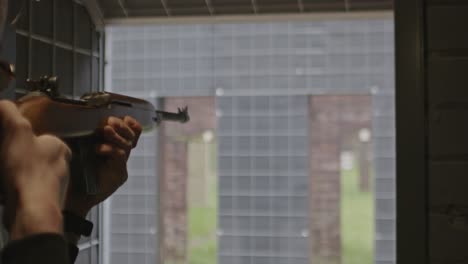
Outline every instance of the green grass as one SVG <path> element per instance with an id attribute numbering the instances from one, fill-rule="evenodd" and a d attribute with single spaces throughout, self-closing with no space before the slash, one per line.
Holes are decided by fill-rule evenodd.
<path id="1" fill-rule="evenodd" d="M 203 206 L 198 205 L 188 200 L 188 264 L 217 264 L 217 198 L 217 185 L 215 161 L 216 153 L 216 145 L 214 144 L 210 146 L 210 156 L 212 168 L 208 168 L 211 176 L 210 176 L 208 184 L 208 196 L 207 203 Z M 192 158 L 197 162 L 203 162 L 202 157 L 193 156 Z M 192 189 L 193 192 L 198 190 Z"/>
<path id="2" fill-rule="evenodd" d="M 216 228 L 217 227 L 216 220 L 216 208 L 197 208 L 193 207 L 189 209 L 189 249 L 188 256 L 189 264 L 215 264 L 216 262 L 217 251 Z"/>
<path id="3" fill-rule="evenodd" d="M 208 237 L 215 232 L 216 226 L 216 208 L 191 207 L 189 210 L 189 230 L 190 230 L 189 234 L 190 238 L 195 239 L 199 237 Z"/>
<path id="4" fill-rule="evenodd" d="M 341 177 L 341 219 L 342 253 L 342 264 L 372 264 L 374 261 L 374 201 L 372 192 L 361 192 L 358 187 L 359 171 L 357 167 L 353 169 L 343 171 Z M 188 264 L 217 264 L 217 238 L 216 234 L 217 228 L 217 188 L 216 177 L 213 177 L 209 184 L 209 193 L 208 202 L 205 207 L 198 206 L 189 201 L 188 212 Z M 216 155 L 214 147 L 213 152 L 209 155 L 215 160 Z M 199 162 L 200 157 L 191 157 L 194 161 Z M 214 176 L 216 168 L 210 168 Z"/>
<path id="5" fill-rule="evenodd" d="M 357 169 L 342 171 L 341 185 L 342 189 L 341 208 L 342 248 L 342 264 L 372 264 L 374 260 L 374 201 L 372 192 L 360 192 L 358 185 L 358 181 L 359 173 Z"/>
<path id="6" fill-rule="evenodd" d="M 217 261 L 217 239 L 216 235 L 217 221 L 217 211 L 216 207 L 189 207 L 189 239 L 188 256 L 189 264 L 215 264 Z"/>

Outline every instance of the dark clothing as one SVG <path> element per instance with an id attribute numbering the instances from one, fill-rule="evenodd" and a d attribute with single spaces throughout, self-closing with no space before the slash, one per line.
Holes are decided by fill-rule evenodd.
<path id="1" fill-rule="evenodd" d="M 73 263 L 78 252 L 76 246 L 68 244 L 62 235 L 56 234 L 39 234 L 16 241 L 12 241 L 3 249 L 2 256 L 2 264 L 36 264 L 40 263 L 55 264 L 68 264 Z"/>

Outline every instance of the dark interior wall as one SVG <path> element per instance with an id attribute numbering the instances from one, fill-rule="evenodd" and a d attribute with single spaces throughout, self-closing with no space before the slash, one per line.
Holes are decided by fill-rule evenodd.
<path id="1" fill-rule="evenodd" d="M 454 1 L 428 0 L 426 4 L 426 72 L 426 78 L 428 117 L 428 134 L 429 220 L 429 251 L 431 263 L 467 261 L 468 257 L 468 252 L 465 247 L 468 243 L 468 220 L 468 193 L 466 188 L 468 184 L 468 51 L 468 1 Z"/>
<path id="2" fill-rule="evenodd" d="M 468 23 L 468 2 L 461 0 L 401 0 L 396 2 L 396 50 L 397 80 L 397 146 L 398 230 L 397 245 L 398 263 L 460 263 L 467 260 L 468 231 L 468 193 L 465 188 L 468 184 L 468 99 L 468 35 L 465 30 Z"/>
<path id="3" fill-rule="evenodd" d="M 99 74 L 101 54 L 100 50 L 101 46 L 100 35 L 97 31 L 85 7 L 71 0 L 49 0 L 33 1 L 29 0 L 21 1 L 10 1 L 17 11 L 22 10 L 21 16 L 16 27 L 17 69 L 17 86 L 18 90 L 24 89 L 24 80 L 31 78 L 35 79 L 45 75 L 55 75 L 59 77 L 61 92 L 68 96 L 79 96 L 87 92 L 98 90 L 101 82 Z"/>
<path id="4" fill-rule="evenodd" d="M 11 64 L 16 64 L 16 43 L 15 30 L 10 26 L 5 27 L 2 41 L 0 50 L 0 58 Z M 15 85 L 15 81 L 11 81 L 8 88 L 2 87 L 3 91 L 0 94 L 0 99 L 14 99 L 15 95 L 14 89 Z"/>

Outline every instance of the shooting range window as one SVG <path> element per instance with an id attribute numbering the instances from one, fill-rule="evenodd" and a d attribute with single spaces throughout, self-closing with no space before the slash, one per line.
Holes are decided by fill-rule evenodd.
<path id="1" fill-rule="evenodd" d="M 366 263 L 395 264 L 395 181 L 394 72 L 393 21 L 390 14 L 386 15 L 339 18 L 334 15 L 321 20 L 299 21 L 272 20 L 263 22 L 179 24 L 175 25 L 115 26 L 109 28 L 108 56 L 112 67 L 107 81 L 115 92 L 156 100 L 162 109 L 172 110 L 188 104 L 192 117 L 188 124 L 164 124 L 159 128 L 156 147 L 141 144 L 129 161 L 129 183 L 111 199 L 111 206 L 104 216 L 109 219 L 108 230 L 104 232 L 109 249 L 105 248 L 104 257 L 110 264 L 123 258 L 130 263 L 259 263 L 303 264 L 308 263 Z M 141 193 L 148 211 L 132 211 L 133 206 L 141 202 L 133 193 Z M 131 245 L 135 240 L 142 243 L 140 248 L 120 248 L 119 245 Z M 153 135 L 148 135 L 145 142 L 155 142 Z M 128 86 L 128 79 L 139 84 Z"/>

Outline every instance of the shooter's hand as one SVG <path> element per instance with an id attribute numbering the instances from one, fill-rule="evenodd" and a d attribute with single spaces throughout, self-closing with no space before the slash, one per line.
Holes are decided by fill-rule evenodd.
<path id="1" fill-rule="evenodd" d="M 66 210 L 84 218 L 91 209 L 91 208 L 105 200 L 111 195 L 122 185 L 126 182 L 128 176 L 126 164 L 131 151 L 136 145 L 142 130 L 141 125 L 133 118 L 127 116 L 122 119 L 114 117 L 108 118 L 100 131 L 103 141 L 95 147 L 98 155 L 104 157 L 104 162 L 98 164 L 97 171 L 97 184 L 99 191 L 97 195 L 89 195 L 77 193 L 70 189 L 66 205 Z"/>
<path id="2" fill-rule="evenodd" d="M 17 240 L 32 235 L 43 233 L 62 233 L 62 207 L 68 182 L 68 163 L 71 157 L 71 151 L 61 140 L 53 136 L 46 135 L 37 137 L 33 132 L 30 122 L 22 116 L 15 104 L 9 101 L 0 101 L 0 131 L 1 135 L 0 160 L 0 171 L 2 187 L 2 200 L 5 206 L 4 223 L 10 233 L 10 239 Z"/>

